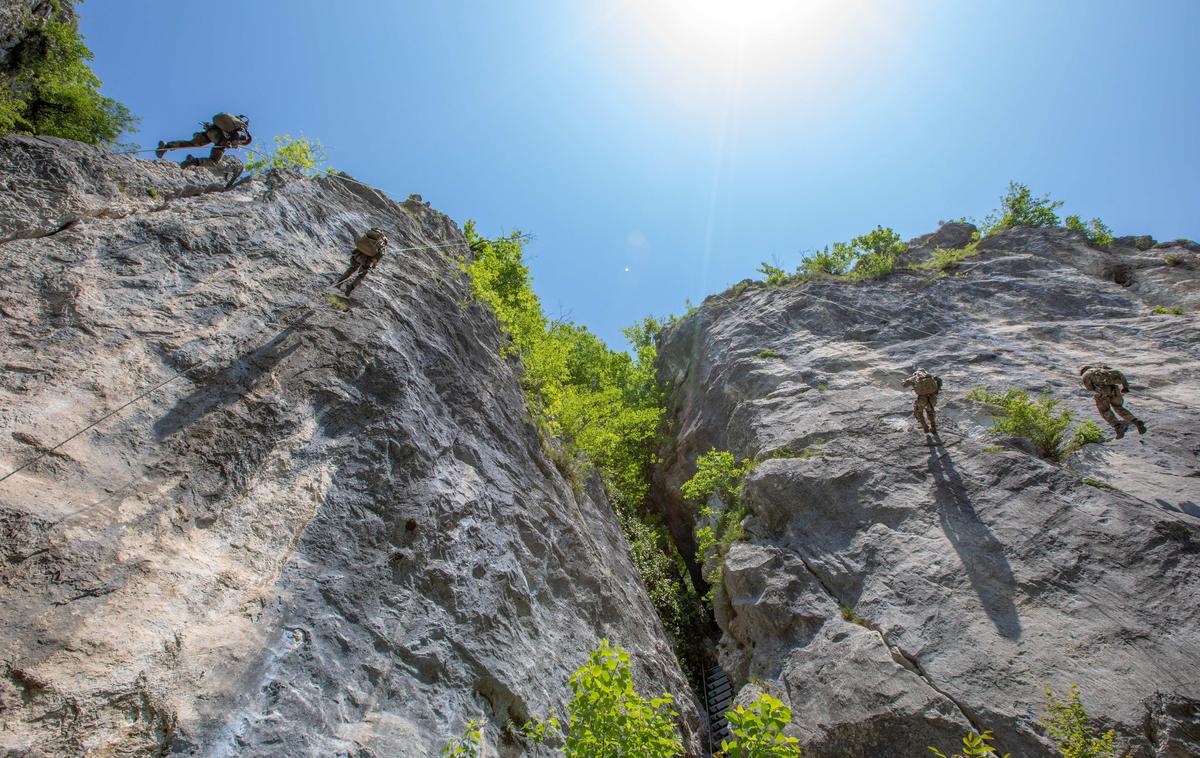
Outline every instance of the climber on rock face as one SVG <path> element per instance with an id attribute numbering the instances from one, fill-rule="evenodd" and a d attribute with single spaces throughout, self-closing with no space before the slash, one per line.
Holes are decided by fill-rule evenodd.
<path id="1" fill-rule="evenodd" d="M 368 232 L 359 238 L 356 242 L 350 266 L 333 285 L 336 288 L 349 281 L 356 271 L 359 271 L 357 278 L 346 286 L 344 293 L 348 296 L 366 276 L 370 270 L 378 266 L 384 251 L 388 243 L 385 233 L 380 228 L 371 228 Z"/>
<path id="2" fill-rule="evenodd" d="M 1128 383 L 1122 372 L 1102 364 L 1088 364 L 1079 369 L 1083 386 L 1094 393 L 1094 401 L 1101 417 L 1115 429 L 1117 439 L 1123 438 L 1130 422 L 1134 425 L 1140 434 L 1145 434 L 1146 425 L 1123 406 L 1123 393 L 1129 393 Z M 1125 420 L 1121 421 L 1116 418 L 1114 411 Z"/>
<path id="3" fill-rule="evenodd" d="M 181 164 L 184 169 L 195 166 L 210 167 L 219 165 L 227 148 L 251 145 L 252 137 L 248 131 L 250 120 L 244 115 L 233 116 L 227 113 L 219 113 L 214 115 L 211 122 L 202 122 L 203 130 L 195 133 L 190 140 L 160 141 L 155 152 L 156 158 L 162 159 L 168 150 L 209 145 L 213 145 L 208 158 L 195 158 L 189 154 Z"/>
<path id="4" fill-rule="evenodd" d="M 902 381 L 902 386 L 913 388 L 916 393 L 913 409 L 913 413 L 926 434 L 938 435 L 935 412 L 935 406 L 938 393 L 942 386 L 941 378 L 928 372 L 923 368 L 918 368 L 914 374 Z"/>

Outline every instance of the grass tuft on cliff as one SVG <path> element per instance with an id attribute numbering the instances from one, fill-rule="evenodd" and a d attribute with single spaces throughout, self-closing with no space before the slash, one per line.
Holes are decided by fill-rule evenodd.
<path id="1" fill-rule="evenodd" d="M 976 387 L 967 394 L 967 398 L 988 405 L 996 417 L 990 431 L 1024 438 L 1030 442 L 1041 457 L 1051 461 L 1060 461 L 1086 444 L 1101 442 L 1103 437 L 1101 428 L 1090 420 L 1082 420 L 1067 436 L 1067 431 L 1074 419 L 1073 414 L 1045 391 L 1036 399 L 1023 390 L 1010 389 L 1004 392 L 991 392 L 983 387 Z"/>

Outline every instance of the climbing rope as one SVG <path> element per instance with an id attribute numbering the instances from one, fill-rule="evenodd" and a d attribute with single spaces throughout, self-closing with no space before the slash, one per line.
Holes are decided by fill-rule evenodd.
<path id="1" fill-rule="evenodd" d="M 40 461 L 83 434 L 180 378 L 188 375 L 202 368 L 218 358 L 223 351 L 219 350 L 203 361 L 187 369 L 180 371 L 137 395 L 116 408 L 106 413 L 52 446 L 41 451 L 36 455 L 0 477 L 0 483 Z M 418 245 L 394 249 L 390 252 L 412 252 L 422 250 L 461 247 L 469 248 L 469 244 L 465 240 L 452 242 Z M 344 175 L 335 175 L 336 179 L 352 182 L 377 191 L 377 189 Z M 306 304 L 301 304 L 283 312 L 286 315 Z M 528 240 L 531 235 L 521 235 L 513 239 Z M 279 318 L 268 321 L 266 325 L 277 323 Z M 150 149 L 129 152 L 154 152 Z M 263 155 L 249 148 L 239 148 Z M 321 290 L 326 289 L 328 285 L 322 285 Z M 245 340 L 238 344 L 245 344 Z"/>
<path id="2" fill-rule="evenodd" d="M 210 356 L 194 366 L 175 373 L 166 379 L 145 390 L 116 408 L 106 413 L 52 446 L 43 450 L 19 466 L 0 477 L 1 483 L 56 451 L 63 446 L 145 398 L 153 394 L 178 379 L 193 373 L 217 359 L 224 350 L 219 349 Z M 302 303 L 283 312 L 288 314 L 307 305 Z M 249 341 L 248 337 L 235 345 L 239 348 Z M 278 317 L 267 322 L 264 326 L 276 323 L 280 320 Z"/>

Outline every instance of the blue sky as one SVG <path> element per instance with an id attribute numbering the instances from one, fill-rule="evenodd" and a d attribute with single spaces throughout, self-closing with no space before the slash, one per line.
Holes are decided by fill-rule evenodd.
<path id="1" fill-rule="evenodd" d="M 158 140 L 189 136 L 197 123 L 219 109 L 250 114 L 256 139 L 303 132 L 332 148 L 330 164 L 401 199 L 414 191 L 461 223 L 474 218 L 485 235 L 520 229 L 535 235 L 528 248 L 536 286 L 550 316 L 569 316 L 618 346 L 621 328 L 648 313 L 664 316 L 754 273 L 761 260 L 792 269 L 805 252 L 883 224 L 908 237 L 933 230 L 940 219 L 987 214 L 1012 178 L 1066 201 L 1065 212 L 1101 217 L 1119 234 L 1150 233 L 1161 239 L 1200 237 L 1200 69 L 1194 52 L 1200 2 L 817 2 L 643 0 L 639 2 L 308 0 L 247 0 L 221 7 L 152 0 L 92 0 L 81 5 L 81 25 L 106 92 L 143 118 L 136 140 L 149 148 Z"/>

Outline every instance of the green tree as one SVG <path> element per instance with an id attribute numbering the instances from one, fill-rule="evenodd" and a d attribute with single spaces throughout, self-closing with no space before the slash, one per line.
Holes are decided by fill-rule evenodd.
<path id="1" fill-rule="evenodd" d="M 629 351 L 614 351 L 584 327 L 546 318 L 523 259 L 522 234 L 516 233 L 497 239 L 484 239 L 469 221 L 464 228 L 471 254 L 460 263 L 469 278 L 475 298 L 489 306 L 512 341 L 502 352 L 520 359 L 522 386 L 532 413 L 545 439 L 568 476 L 578 476 L 575 467 L 594 468 L 619 516 L 635 564 L 686 671 L 695 681 L 703 667 L 699 631 L 703 624 L 701 606 L 682 559 L 660 523 L 646 513 L 649 475 L 661 437 L 659 430 L 664 411 L 662 390 L 656 379 L 654 336 L 662 326 L 649 316 L 625 330 Z"/>
<path id="2" fill-rule="evenodd" d="M 779 700 L 761 692 L 757 699 L 747 708 L 740 705 L 725 715 L 731 727 L 732 739 L 722 741 L 720 755 L 726 758 L 800 758 L 799 739 L 784 735 L 783 730 L 791 720 L 791 711 Z"/>
<path id="3" fill-rule="evenodd" d="M 121 134 L 134 126 L 137 120 L 124 105 L 99 93 L 101 83 L 89 67 L 93 54 L 84 43 L 73 14 L 68 7 L 66 13 L 43 21 L 29 20 L 23 40 L 12 52 L 8 71 L 0 74 L 0 133 L 19 133 L 56 136 L 93 144 L 114 145 Z"/>
<path id="4" fill-rule="evenodd" d="M 1006 193 L 1001 199 L 1001 207 L 984 220 L 984 237 L 1005 228 L 1018 226 L 1039 228 L 1058 226 L 1060 222 L 1056 210 L 1063 205 L 1062 201 L 1051 199 L 1049 195 L 1035 197 L 1027 185 L 1012 180 Z"/>
<path id="5" fill-rule="evenodd" d="M 1053 690 L 1047 689 L 1044 713 L 1041 724 L 1063 758 L 1118 758 L 1119 754 L 1114 744 L 1115 734 L 1111 729 L 1100 735 L 1094 734 L 1080 699 L 1078 686 L 1073 684 L 1064 697 L 1059 697 Z"/>
<path id="6" fill-rule="evenodd" d="M 701 507 L 715 494 L 730 505 L 741 485 L 743 478 L 752 466 L 749 461 L 737 462 L 730 451 L 712 449 L 698 457 L 696 462 L 697 472 L 679 488 L 686 499 Z"/>
<path id="7" fill-rule="evenodd" d="M 684 753 L 676 723 L 679 713 L 673 709 L 673 699 L 669 693 L 648 700 L 635 691 L 628 654 L 618 646 L 611 646 L 607 640 L 602 640 L 597 648 L 568 681 L 573 695 L 568 705 L 565 730 L 557 718 L 533 719 L 521 728 L 527 737 L 540 744 L 551 739 L 562 739 L 567 758 L 621 758 L 628 756 L 651 758 L 670 758 Z"/>
<path id="8" fill-rule="evenodd" d="M 251 172 L 263 172 L 271 170 L 295 170 L 311 178 L 319 174 L 333 174 L 335 169 L 327 166 L 328 156 L 327 150 L 320 141 L 309 138 L 302 134 L 295 138 L 287 134 L 274 137 L 274 148 L 268 153 L 252 152 L 252 157 L 245 162 L 245 170 Z"/>

